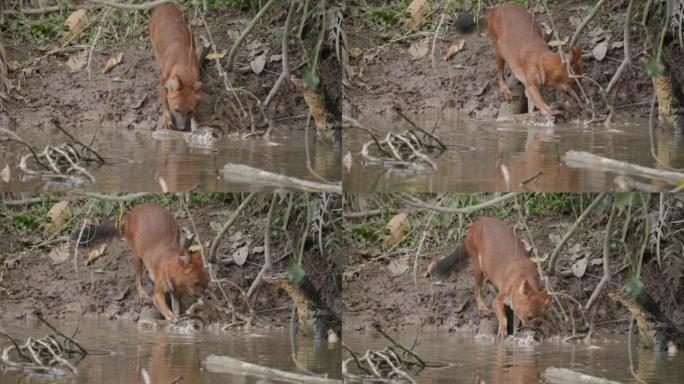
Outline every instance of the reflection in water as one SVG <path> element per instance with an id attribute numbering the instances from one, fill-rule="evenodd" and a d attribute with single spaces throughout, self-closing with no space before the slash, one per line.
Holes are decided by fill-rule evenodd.
<path id="1" fill-rule="evenodd" d="M 515 346 L 490 341 L 476 340 L 474 336 L 451 333 L 422 331 L 415 352 L 426 361 L 439 361 L 451 363 L 444 368 L 426 369 L 418 374 L 418 383 L 472 383 L 523 384 L 544 382 L 543 373 L 547 367 L 565 368 L 595 376 L 624 383 L 637 383 L 629 372 L 629 362 L 626 337 L 621 337 L 588 343 L 580 342 L 565 343 L 548 341 L 536 346 Z M 635 347 L 633 351 L 636 374 L 645 383 L 684 383 L 684 354 L 680 353 L 673 356 Z M 386 340 L 362 334 L 346 332 L 344 342 L 354 351 L 364 351 L 368 349 L 382 349 L 386 344 Z M 397 341 L 406 345 L 412 345 L 415 335 L 404 333 L 397 335 Z"/>
<path id="2" fill-rule="evenodd" d="M 306 168 L 305 135 L 303 131 L 280 127 L 272 133 L 269 141 L 257 137 L 244 139 L 234 135 L 217 140 L 213 150 L 190 147 L 183 138 L 182 133 L 173 131 L 156 133 L 146 132 L 117 131 L 98 135 L 94 147 L 110 164 L 88 170 L 96 177 L 97 185 L 84 187 L 84 189 L 102 192 L 161 191 L 159 177 L 165 180 L 169 191 L 186 191 L 198 186 L 203 191 L 238 191 L 272 190 L 266 186 L 257 187 L 248 183 L 232 183 L 222 179 L 222 168 L 226 163 L 243 164 L 271 172 L 312 181 L 320 181 Z M 340 149 L 329 145 L 315 143 L 310 137 L 309 154 L 311 168 L 323 178 L 332 182 L 339 182 L 341 169 Z M 0 183 L 0 191 L 32 191 L 42 185 L 38 180 L 19 182 L 20 171 L 16 167 L 20 158 L 27 151 L 23 147 L 10 143 L 0 143 L 0 168 L 10 164 L 12 177 L 10 184 Z M 22 137 L 38 149 L 48 144 L 61 144 L 65 139 L 35 132 L 35 137 L 28 131 L 22 133 Z M 59 185 L 50 185 L 49 190 L 67 190 L 69 186 Z"/>
<path id="3" fill-rule="evenodd" d="M 143 383 L 140 370 L 145 369 L 149 375 L 152 383 L 170 383 L 179 377 L 184 379 L 180 382 L 190 384 L 227 382 L 234 383 L 272 383 L 255 377 L 237 376 L 211 372 L 203 368 L 202 362 L 211 354 L 229 356 L 252 363 L 288 371 L 298 372 L 290 356 L 289 332 L 285 330 L 265 330 L 261 329 L 222 331 L 210 328 L 191 335 L 169 333 L 163 329 L 154 330 L 141 327 L 134 323 L 93 320 L 80 323 L 77 339 L 87 350 L 111 350 L 111 354 L 103 355 L 95 354 L 87 356 L 78 366 L 80 373 L 78 377 L 56 380 L 52 378 L 28 376 L 12 371 L 3 371 L 0 367 L 0 383 L 12 382 L 33 383 L 113 383 Z M 341 378 L 341 350 L 339 345 L 317 344 L 310 338 L 297 339 L 297 359 L 307 369 L 316 373 L 327 373 L 330 378 Z M 3 327 L 11 334 L 22 340 L 29 336 L 44 336 L 49 331 L 39 323 L 29 327 L 25 324 L 3 323 Z M 69 335 L 77 325 L 76 321 L 53 323 Z M 5 347 L 8 342 L 2 338 L 0 347 Z"/>
<path id="4" fill-rule="evenodd" d="M 583 126 L 579 124 L 558 124 L 552 127 L 545 127 L 505 122 L 464 120 L 455 115 L 446 114 L 442 116 L 421 116 L 414 119 L 426 127 L 438 126 L 436 134 L 445 144 L 450 145 L 450 149 L 436 160 L 439 168 L 435 173 L 419 174 L 409 174 L 388 170 L 376 165 L 363 166 L 359 152 L 363 143 L 371 138 L 358 130 L 346 130 L 344 138 L 344 150 L 352 153 L 355 160 L 350 171 L 343 170 L 344 187 L 346 191 L 458 191 L 466 192 L 489 191 L 505 191 L 506 185 L 499 166 L 505 165 L 510 175 L 511 190 L 548 191 L 602 191 L 615 189 L 614 179 L 617 175 L 613 173 L 566 167 L 562 162 L 562 156 L 570 150 L 584 151 L 618 160 L 661 169 L 667 168 L 653 159 L 650 153 L 650 142 L 646 120 L 624 124 Z M 684 167 L 683 138 L 670 132 L 657 132 L 655 140 L 656 151 L 661 161 L 672 167 Z M 405 122 L 381 116 L 358 118 L 365 126 L 383 135 L 389 130 L 400 131 L 409 128 Z M 541 176 L 524 186 L 519 184 L 540 172 Z M 455 145 L 473 146 L 475 150 L 468 150 Z M 663 187 L 660 182 L 644 181 Z"/>

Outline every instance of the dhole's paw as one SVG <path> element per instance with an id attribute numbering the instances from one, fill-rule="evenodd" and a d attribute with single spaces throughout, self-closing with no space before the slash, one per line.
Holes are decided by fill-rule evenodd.
<path id="1" fill-rule="evenodd" d="M 478 308 L 479 312 L 479 315 L 482 317 L 487 317 L 492 315 L 493 313 L 490 309 L 485 307 L 480 307 L 482 308 Z"/>
<path id="2" fill-rule="evenodd" d="M 497 336 L 498 339 L 504 340 L 507 336 L 507 331 L 505 326 L 499 325 Z"/>
<path id="3" fill-rule="evenodd" d="M 501 89 L 501 93 L 503 98 L 507 101 L 511 101 L 513 100 L 513 96 L 510 90 L 508 89 Z"/>
<path id="4" fill-rule="evenodd" d="M 149 295 L 145 294 L 144 295 L 140 295 L 140 296 L 139 300 L 141 304 L 144 304 L 151 305 L 153 302 L 152 298 Z"/>

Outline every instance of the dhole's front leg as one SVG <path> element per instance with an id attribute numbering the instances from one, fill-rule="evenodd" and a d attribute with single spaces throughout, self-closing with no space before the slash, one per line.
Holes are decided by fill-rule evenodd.
<path id="1" fill-rule="evenodd" d="M 169 293 L 171 300 L 173 316 L 177 317 L 179 316 L 181 311 L 181 307 L 180 302 L 177 296 L 172 292 Z"/>
<path id="2" fill-rule="evenodd" d="M 505 293 L 500 292 L 495 298 L 493 302 L 493 309 L 496 315 L 498 322 L 498 330 L 497 337 L 504 339 L 507 335 L 507 319 L 505 313 L 504 307 Z"/>
<path id="3" fill-rule="evenodd" d="M 155 291 L 153 296 L 153 300 L 154 304 L 162 315 L 167 321 L 171 320 L 173 318 L 173 314 L 171 310 L 168 306 L 165 299 L 165 293 L 163 290 L 161 282 L 155 282 Z"/>
<path id="4" fill-rule="evenodd" d="M 162 112 L 162 127 L 165 129 L 170 129 L 170 115 L 168 103 L 167 98 L 166 80 L 163 75 L 160 79 L 160 86 L 159 91 L 160 97 L 160 101 Z"/>
<path id="5" fill-rule="evenodd" d="M 539 89 L 536 85 L 532 84 L 526 84 L 526 93 L 531 100 L 532 100 L 534 104 L 540 111 L 543 115 L 548 116 L 552 114 L 550 109 L 548 105 L 544 101 L 541 94 Z"/>

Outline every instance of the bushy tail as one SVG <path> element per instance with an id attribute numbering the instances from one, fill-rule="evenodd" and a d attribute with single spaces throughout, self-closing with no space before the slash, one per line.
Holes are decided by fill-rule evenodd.
<path id="1" fill-rule="evenodd" d="M 73 232 L 71 237 L 73 241 L 78 242 L 78 245 L 88 246 L 103 240 L 107 240 L 120 234 L 119 228 L 111 224 L 106 223 L 97 225 L 93 224 L 85 226 L 81 234 L 80 228 L 74 232 Z"/>
<path id="2" fill-rule="evenodd" d="M 475 14 L 468 12 L 469 13 L 464 13 L 458 16 L 454 23 L 455 29 L 462 33 L 468 33 L 473 31 L 477 27 L 482 28 L 480 27 L 486 23 L 486 13 L 481 15 L 478 19 Z"/>
<path id="3" fill-rule="evenodd" d="M 449 276 L 459 262 L 467 258 L 468 253 L 464 245 L 460 244 L 452 254 L 436 262 L 431 262 L 428 267 L 423 277 L 431 277 L 444 278 Z"/>

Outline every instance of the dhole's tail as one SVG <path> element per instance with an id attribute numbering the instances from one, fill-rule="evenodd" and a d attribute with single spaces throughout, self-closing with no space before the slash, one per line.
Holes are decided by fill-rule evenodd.
<path id="1" fill-rule="evenodd" d="M 80 228 L 74 232 L 73 232 L 71 237 L 73 241 L 78 242 L 78 245 L 88 246 L 101 241 L 110 239 L 120 234 L 120 231 L 118 227 L 114 225 L 105 223 L 97 225 L 93 224 L 84 227 L 82 233 L 81 232 Z"/>
<path id="2" fill-rule="evenodd" d="M 454 23 L 454 27 L 461 33 L 468 33 L 473 31 L 477 27 L 479 28 L 486 23 L 486 19 L 487 15 L 486 13 L 481 14 L 479 18 L 474 14 L 467 12 L 469 13 L 464 13 L 458 16 Z"/>
<path id="3" fill-rule="evenodd" d="M 449 275 L 454 269 L 458 263 L 467 258 L 468 253 L 464 245 L 460 244 L 452 254 L 436 262 L 431 262 L 428 266 L 427 270 L 424 275 L 424 277 L 431 277 L 444 278 L 449 276 Z"/>

